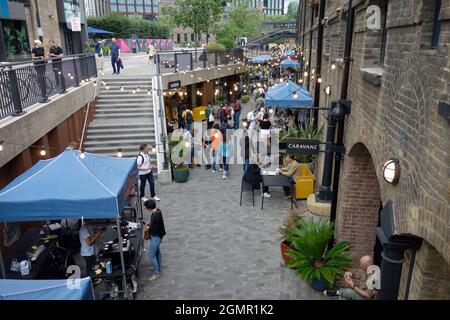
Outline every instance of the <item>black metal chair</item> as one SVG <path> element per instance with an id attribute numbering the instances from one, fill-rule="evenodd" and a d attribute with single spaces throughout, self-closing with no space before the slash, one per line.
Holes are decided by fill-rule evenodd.
<path id="1" fill-rule="evenodd" d="M 242 178 L 241 186 L 240 199 L 240 206 L 242 206 L 242 197 L 243 191 L 250 191 L 252 192 L 252 196 L 253 206 L 255 206 L 254 191 L 255 190 L 253 184 L 246 181 L 245 181 L 243 177 Z"/>

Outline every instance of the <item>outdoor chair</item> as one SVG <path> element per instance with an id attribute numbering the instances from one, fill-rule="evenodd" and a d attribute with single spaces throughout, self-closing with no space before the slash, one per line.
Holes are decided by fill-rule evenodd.
<path id="1" fill-rule="evenodd" d="M 242 199 L 243 191 L 250 191 L 252 192 L 252 196 L 253 206 L 255 206 L 254 191 L 255 190 L 252 183 L 251 183 L 244 181 L 244 178 L 242 177 L 241 189 L 240 196 L 240 206 L 242 206 Z"/>

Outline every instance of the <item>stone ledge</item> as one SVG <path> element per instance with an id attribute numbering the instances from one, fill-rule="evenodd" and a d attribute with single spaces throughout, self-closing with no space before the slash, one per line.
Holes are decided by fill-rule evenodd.
<path id="1" fill-rule="evenodd" d="M 321 216 L 328 217 L 330 216 L 331 206 L 331 202 L 329 203 L 316 202 L 316 196 L 315 194 L 311 194 L 307 199 L 307 205 L 308 211 L 315 215 Z"/>
<path id="2" fill-rule="evenodd" d="M 360 68 L 361 77 L 365 80 L 370 82 L 377 86 L 381 86 L 381 78 L 383 77 L 384 71 L 382 68 L 376 67 L 374 68 Z"/>

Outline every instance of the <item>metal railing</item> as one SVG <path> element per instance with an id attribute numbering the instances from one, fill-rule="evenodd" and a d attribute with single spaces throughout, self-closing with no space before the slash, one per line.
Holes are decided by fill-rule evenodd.
<path id="1" fill-rule="evenodd" d="M 6 62 L 0 63 L 0 119 L 10 115 L 15 116 L 23 114 L 25 109 L 39 102 L 43 103 L 48 102 L 50 96 L 60 93 L 65 93 L 68 88 L 79 86 L 81 83 L 97 77 L 97 71 L 95 55 L 91 53 L 87 54 L 83 54 L 67 56 L 60 58 L 45 59 L 32 61 L 9 63 Z"/>
<path id="2" fill-rule="evenodd" d="M 159 73 L 161 74 L 170 73 L 174 73 L 198 69 L 203 69 L 242 62 L 245 62 L 244 53 L 242 49 L 225 49 L 219 50 L 205 49 L 192 50 L 185 50 L 169 51 L 156 54 L 155 59 Z"/>

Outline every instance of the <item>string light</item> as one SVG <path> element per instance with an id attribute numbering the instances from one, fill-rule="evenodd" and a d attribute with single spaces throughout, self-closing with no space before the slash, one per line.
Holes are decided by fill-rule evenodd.
<path id="1" fill-rule="evenodd" d="M 331 93 L 331 86 L 327 86 L 325 89 L 325 93 L 328 95 L 332 94 Z"/>
<path id="2" fill-rule="evenodd" d="M 140 87 L 139 88 L 138 86 L 137 91 L 140 92 Z"/>
<path id="3" fill-rule="evenodd" d="M 45 157 L 47 153 L 45 147 L 46 146 L 42 146 L 40 153 L 40 155 L 44 157 L 44 155 Z"/>
<path id="4" fill-rule="evenodd" d="M 107 85 L 106 88 L 108 91 L 110 89 L 109 85 Z"/>
<path id="5" fill-rule="evenodd" d="M 243 126 L 246 127 L 247 127 L 248 123 L 245 121 L 243 121 Z"/>
<path id="6" fill-rule="evenodd" d="M 0 151 L 3 151 L 3 145 L 4 141 L 0 141 Z"/>
<path id="7" fill-rule="evenodd" d="M 124 88 L 122 84 L 120 87 L 120 91 L 124 91 Z"/>
<path id="8" fill-rule="evenodd" d="M 81 150 L 81 152 L 79 156 L 81 159 L 84 159 L 86 155 L 85 156 L 84 149 L 83 147 Z"/>
<path id="9" fill-rule="evenodd" d="M 163 95 L 164 96 L 166 96 L 166 92 L 164 90 Z M 150 91 L 150 90 L 149 89 L 149 91 Z"/>
<path id="10" fill-rule="evenodd" d="M 322 83 L 322 78 L 318 77 L 320 78 L 317 79 L 318 83 Z"/>
<path id="11" fill-rule="evenodd" d="M 133 95 L 134 94 L 136 93 L 136 89 L 134 88 L 132 91 Z"/>
<path id="12" fill-rule="evenodd" d="M 123 155 L 122 150 L 123 149 L 118 148 L 120 149 L 116 149 L 118 150 L 117 155 L 117 157 L 122 158 Z"/>
<path id="13" fill-rule="evenodd" d="M 298 96 L 297 92 L 294 92 L 293 94 L 293 98 L 296 99 L 298 98 Z"/>
<path id="14" fill-rule="evenodd" d="M 305 78 L 306 77 L 308 76 L 308 72 L 306 70 L 304 73 Z"/>
<path id="15" fill-rule="evenodd" d="M 149 88 L 147 91 L 148 96 L 149 95 L 151 95 L 151 92 Z M 165 93 L 164 91 L 164 95 L 167 95 Z"/>
<path id="16" fill-rule="evenodd" d="M 155 145 L 153 145 L 152 148 L 152 153 L 156 153 L 157 150 Z"/>
<path id="17" fill-rule="evenodd" d="M 185 143 L 185 147 L 189 147 L 190 145 L 190 144 L 187 140 Z"/>

